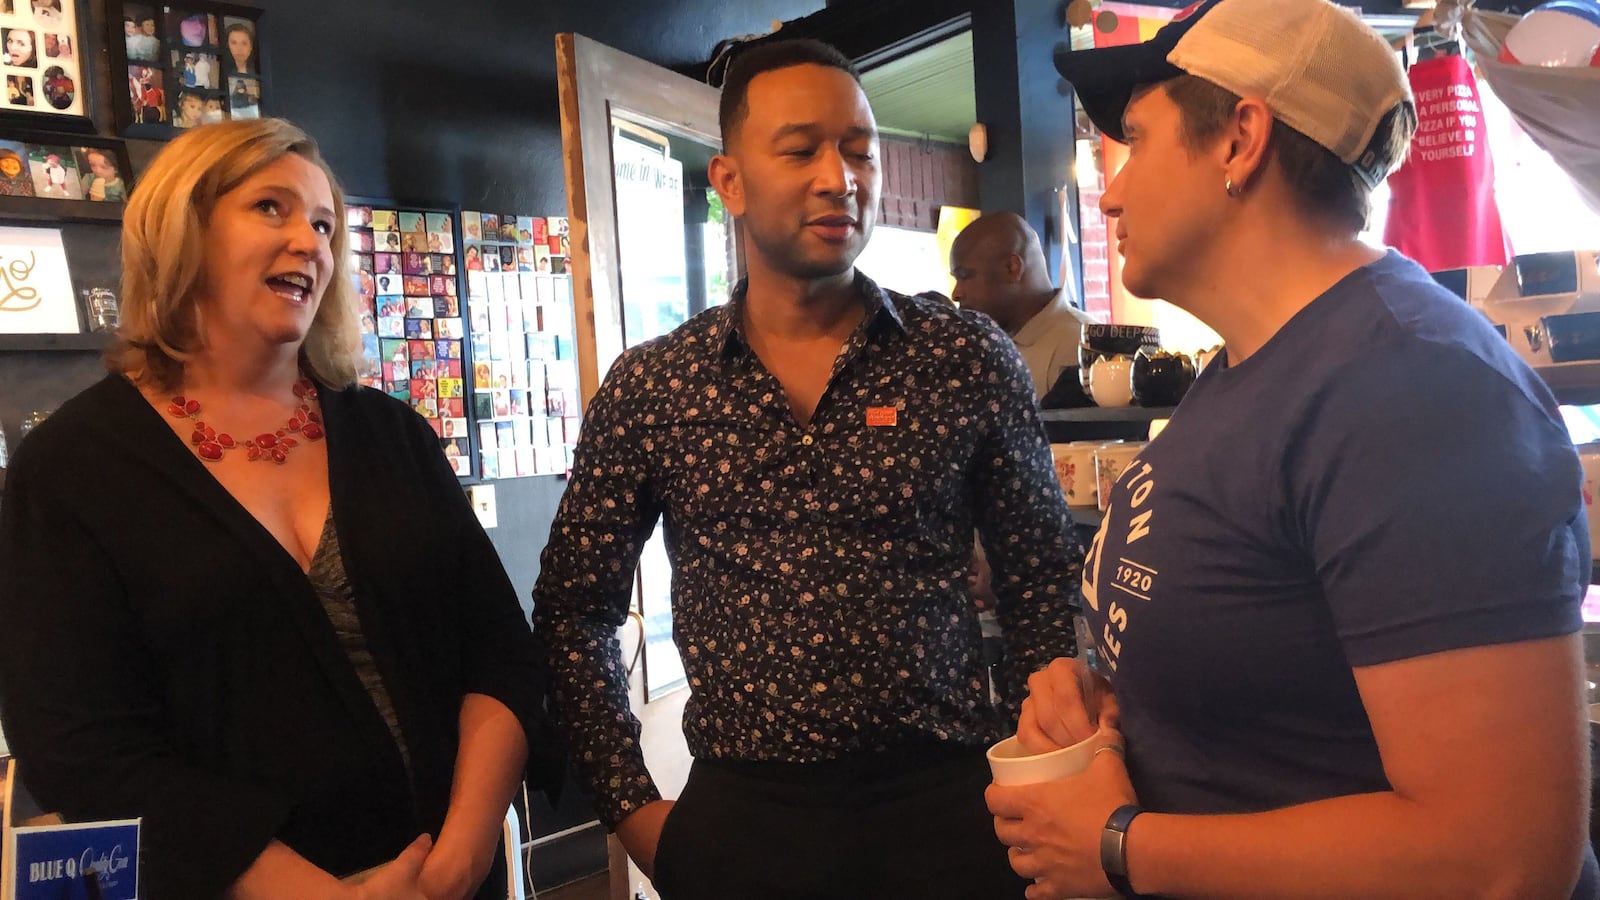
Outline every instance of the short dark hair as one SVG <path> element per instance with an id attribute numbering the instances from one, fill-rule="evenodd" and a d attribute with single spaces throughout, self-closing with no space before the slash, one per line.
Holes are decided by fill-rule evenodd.
<path id="1" fill-rule="evenodd" d="M 1355 170 L 1331 151 L 1276 118 L 1269 143 L 1301 212 L 1359 232 L 1366 226 L 1370 212 L 1371 191 Z M 1242 98 L 1205 79 L 1187 74 L 1163 83 L 1168 97 L 1180 110 L 1184 143 L 1193 151 L 1218 135 Z M 1416 124 L 1416 115 L 1409 101 L 1403 101 L 1381 119 L 1372 141 L 1382 159 L 1403 159 Z"/>
<path id="2" fill-rule="evenodd" d="M 812 39 L 793 39 L 756 42 L 738 53 L 730 64 L 722 89 L 719 108 L 719 123 L 724 149 L 750 111 L 747 100 L 749 83 L 756 77 L 767 72 L 802 65 L 817 65 L 843 71 L 859 84 L 859 73 L 849 59 L 831 45 Z"/>

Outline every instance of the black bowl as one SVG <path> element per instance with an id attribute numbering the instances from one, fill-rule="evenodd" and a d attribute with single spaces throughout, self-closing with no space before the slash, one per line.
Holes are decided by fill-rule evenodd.
<path id="1" fill-rule="evenodd" d="M 1197 374 L 1194 362 L 1185 354 L 1165 353 L 1146 354 L 1142 352 L 1133 359 L 1131 379 L 1134 399 L 1137 404 L 1143 407 L 1157 407 L 1176 406 L 1193 383 Z"/>

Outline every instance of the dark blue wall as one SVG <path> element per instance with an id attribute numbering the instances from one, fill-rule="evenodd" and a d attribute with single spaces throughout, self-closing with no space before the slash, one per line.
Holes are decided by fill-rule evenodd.
<path id="1" fill-rule="evenodd" d="M 481 208 L 548 214 L 565 209 L 554 54 L 554 35 L 570 30 L 665 66 L 687 68 L 706 60 L 717 41 L 739 34 L 770 31 L 771 22 L 803 16 L 822 7 L 821 0 L 606 0 L 596 2 L 484 0 L 261 0 L 274 110 L 297 121 L 316 136 L 351 194 L 367 196 L 406 194 Z"/>

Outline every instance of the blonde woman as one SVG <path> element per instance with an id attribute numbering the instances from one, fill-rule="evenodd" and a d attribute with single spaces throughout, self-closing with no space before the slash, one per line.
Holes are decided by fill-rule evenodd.
<path id="1" fill-rule="evenodd" d="M 490 877 L 504 813 L 523 774 L 529 746 L 545 754 L 541 680 L 523 611 L 427 425 L 397 400 L 354 386 L 358 327 L 350 286 L 341 189 L 310 138 L 286 121 L 265 119 L 200 127 L 177 138 L 156 158 L 130 199 L 124 223 L 122 328 L 105 379 L 65 405 L 14 454 L 0 526 L 0 711 L 24 778 L 42 802 L 75 820 L 144 817 L 141 892 L 151 897 L 467 897 L 504 892 L 503 874 Z M 360 886 L 339 878 L 384 865 Z"/>

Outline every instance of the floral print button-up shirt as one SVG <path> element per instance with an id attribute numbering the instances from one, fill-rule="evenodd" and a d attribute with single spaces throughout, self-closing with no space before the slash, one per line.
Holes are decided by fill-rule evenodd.
<path id="1" fill-rule="evenodd" d="M 532 618 L 551 665 L 579 776 L 597 794 L 599 816 L 608 827 L 659 795 L 644 765 L 616 633 L 629 608 L 640 549 L 662 519 L 672 571 L 674 633 L 691 689 L 683 723 L 688 748 L 698 758 L 803 762 L 938 743 L 978 747 L 1012 731 L 1027 676 L 1054 658 L 1076 652 L 1071 622 L 1084 553 L 1071 528 L 1025 367 L 1007 335 L 985 316 L 885 291 L 860 274 L 855 281 L 867 314 L 836 358 L 829 383 L 809 423 L 799 425 L 779 384 L 739 335 L 744 284 L 729 305 L 708 310 L 667 335 L 628 350 L 616 361 L 588 410 L 569 483 L 543 554 Z M 1006 652 L 1000 680 L 1006 708 L 991 705 L 977 615 L 966 584 L 976 528 L 991 564 Z"/>

